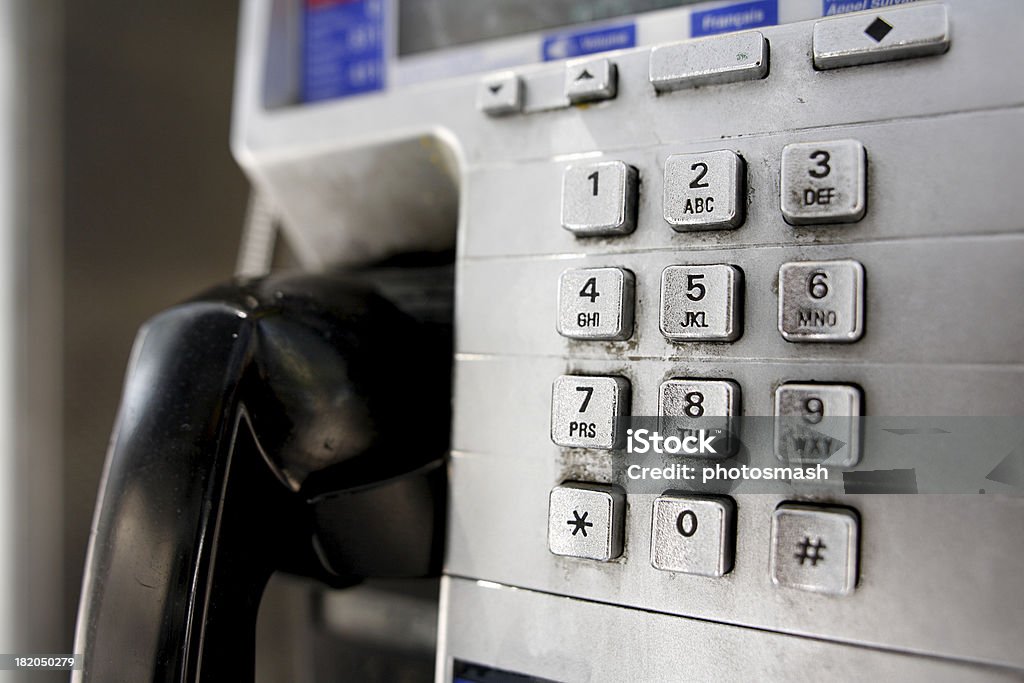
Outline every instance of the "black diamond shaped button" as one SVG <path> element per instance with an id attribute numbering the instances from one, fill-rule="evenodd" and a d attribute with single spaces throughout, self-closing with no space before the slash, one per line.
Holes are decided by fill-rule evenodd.
<path id="1" fill-rule="evenodd" d="M 889 33 L 894 27 L 880 17 L 874 20 L 865 31 L 865 33 L 877 42 L 881 42 Z"/>

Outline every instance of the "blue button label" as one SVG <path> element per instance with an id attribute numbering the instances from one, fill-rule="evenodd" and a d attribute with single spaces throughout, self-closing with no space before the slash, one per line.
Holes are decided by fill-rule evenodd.
<path id="1" fill-rule="evenodd" d="M 304 27 L 302 99 L 307 102 L 355 95 L 384 89 L 386 72 L 383 0 L 306 0 L 304 4 Z"/>
<path id="2" fill-rule="evenodd" d="M 610 27 L 578 32 L 553 34 L 545 37 L 542 46 L 542 56 L 544 61 L 557 60 L 608 51 L 635 47 L 636 43 L 636 31 L 635 24 L 629 23 Z"/>
<path id="3" fill-rule="evenodd" d="M 823 0 L 822 16 L 830 16 L 858 11 L 883 9 L 887 7 L 913 2 L 915 0 Z"/>
<path id="4" fill-rule="evenodd" d="M 736 4 L 705 11 L 693 12 L 691 16 L 691 37 L 697 37 L 737 31 L 764 26 L 774 25 L 778 23 L 778 5 L 777 0 L 755 0 L 755 1 Z"/>

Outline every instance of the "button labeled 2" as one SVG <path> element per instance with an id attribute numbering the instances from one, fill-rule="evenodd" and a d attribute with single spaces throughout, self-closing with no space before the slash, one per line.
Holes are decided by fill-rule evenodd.
<path id="1" fill-rule="evenodd" d="M 723 150 L 705 153 L 672 155 L 666 160 L 663 208 L 665 221 L 677 231 L 724 229 L 738 228 L 743 222 L 745 216 L 743 196 L 745 165 L 742 159 L 732 151 Z"/>
<path id="2" fill-rule="evenodd" d="M 557 331 L 562 335 L 569 338 L 585 340 L 624 340 L 631 336 L 633 329 L 633 319 L 635 279 L 631 271 L 620 268 L 610 267 L 566 270 L 559 279 Z"/>

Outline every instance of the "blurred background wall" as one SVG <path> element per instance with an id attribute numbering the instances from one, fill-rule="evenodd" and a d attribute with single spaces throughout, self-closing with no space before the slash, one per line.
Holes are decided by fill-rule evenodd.
<path id="1" fill-rule="evenodd" d="M 63 92 L 63 354 L 64 652 L 70 652 L 83 562 L 96 492 L 135 329 L 150 315 L 232 275 L 248 192 L 247 182 L 231 157 L 228 145 L 238 7 L 237 0 L 69 0 L 64 3 Z M 30 3 L 36 0 L 0 0 Z"/>

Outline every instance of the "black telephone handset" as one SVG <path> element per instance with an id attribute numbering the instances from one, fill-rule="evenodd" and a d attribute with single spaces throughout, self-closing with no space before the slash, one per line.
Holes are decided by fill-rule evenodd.
<path id="1" fill-rule="evenodd" d="M 262 590 L 273 571 L 282 570 L 342 586 L 370 576 L 411 577 L 439 574 L 444 526 L 445 465 L 449 436 L 452 339 L 450 269 L 430 269 L 277 277 L 223 286 L 156 316 L 141 329 L 134 348 L 108 458 L 89 550 L 75 646 L 85 660 L 74 681 L 245 681 L 253 678 L 255 623 Z"/>

